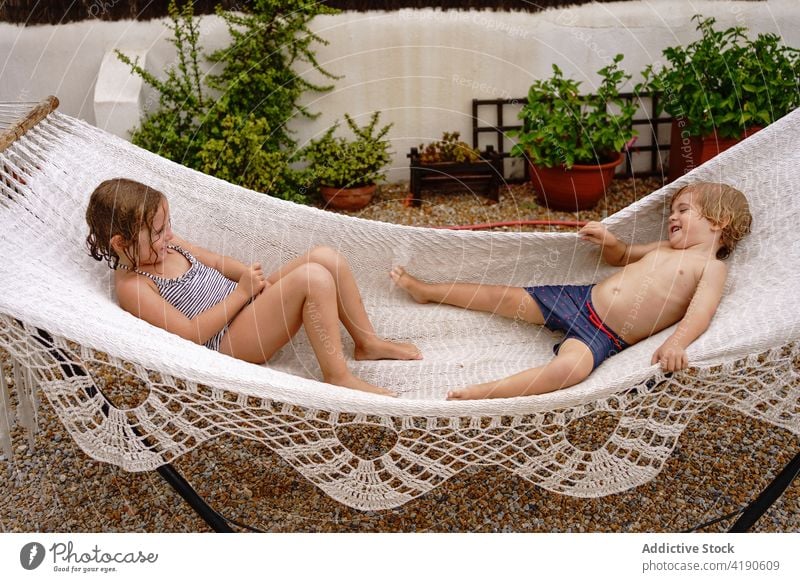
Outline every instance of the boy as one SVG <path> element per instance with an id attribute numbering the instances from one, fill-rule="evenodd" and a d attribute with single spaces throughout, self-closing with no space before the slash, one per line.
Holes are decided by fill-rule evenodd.
<path id="1" fill-rule="evenodd" d="M 660 364 L 664 371 L 676 371 L 688 366 L 686 348 L 707 329 L 720 301 L 728 269 L 721 260 L 731 253 L 739 240 L 750 231 L 751 217 L 746 199 L 742 193 L 728 185 L 700 182 L 684 187 L 671 200 L 668 239 L 643 245 L 628 245 L 620 241 L 600 223 L 592 222 L 581 229 L 579 237 L 599 246 L 604 260 L 610 264 L 625 267 L 596 285 L 576 286 L 511 287 L 462 283 L 427 284 L 412 277 L 401 266 L 392 269 L 391 278 L 419 303 L 436 302 L 497 314 L 565 331 L 567 337 L 555 348 L 556 357 L 544 366 L 526 370 L 503 379 L 450 391 L 446 398 L 453 400 L 510 397 L 545 393 L 577 384 L 583 380 L 606 358 L 676 323 L 676 329 L 652 356 L 651 364 Z"/>

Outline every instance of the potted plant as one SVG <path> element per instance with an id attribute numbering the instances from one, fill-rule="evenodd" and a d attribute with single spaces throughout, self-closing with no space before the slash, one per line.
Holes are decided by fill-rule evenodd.
<path id="1" fill-rule="evenodd" d="M 390 161 L 390 143 L 385 137 L 393 124 L 388 124 L 378 129 L 380 112 L 375 111 L 367 124 L 361 128 L 347 113 L 345 116 L 346 122 L 355 138 L 334 137 L 334 133 L 339 126 L 338 122 L 328 129 L 322 137 L 316 140 L 312 140 L 305 150 L 305 157 L 310 164 L 310 172 L 318 184 L 320 192 L 328 205 L 334 208 L 348 210 L 356 210 L 364 207 L 370 202 L 376 189 L 376 182 L 385 177 L 384 169 Z"/>
<path id="2" fill-rule="evenodd" d="M 745 57 L 736 71 L 741 79 L 742 103 L 742 117 L 746 127 L 765 126 L 784 116 L 800 106 L 800 91 L 798 91 L 798 78 L 800 78 L 800 50 L 783 45 L 780 36 L 770 33 L 762 34 L 749 43 Z"/>
<path id="3" fill-rule="evenodd" d="M 487 196 L 494 202 L 499 201 L 499 187 L 503 174 L 502 157 L 489 145 L 484 153 L 460 140 L 460 132 L 444 132 L 441 140 L 413 147 L 407 156 L 410 160 L 410 193 L 406 201 L 406 205 L 418 206 L 421 202 L 421 192 L 424 186 L 440 188 L 452 185 L 462 190 L 464 185 L 478 182 L 485 183 Z"/>
<path id="4" fill-rule="evenodd" d="M 551 78 L 538 80 L 530 86 L 526 103 L 518 115 L 523 121 L 522 129 L 509 133 L 518 140 L 510 153 L 515 156 L 527 156 L 531 164 L 531 177 L 540 202 L 551 208 L 572 211 L 593 207 L 602 197 L 613 178 L 616 167 L 624 160 L 620 152 L 635 134 L 632 124 L 636 108 L 635 103 L 620 97 L 620 87 L 632 77 L 618 67 L 624 55 L 618 54 L 609 65 L 599 70 L 601 82 L 596 95 L 581 95 L 579 89 L 580 83 L 564 77 L 560 68 L 554 64 Z"/>
<path id="5" fill-rule="evenodd" d="M 797 50 L 781 45 L 778 35 L 761 34 L 753 41 L 747 40 L 745 27 L 731 27 L 722 31 L 714 29 L 715 19 L 694 15 L 701 38 L 685 46 L 668 47 L 662 51 L 667 63 L 657 72 L 652 64 L 643 71 L 644 82 L 638 87 L 663 94 L 655 114 L 665 110 L 673 117 L 668 179 L 673 180 L 766 125 L 788 113 L 800 104 L 796 83 L 800 70 L 800 61 Z"/>
<path id="6" fill-rule="evenodd" d="M 474 163 L 481 159 L 481 152 L 460 140 L 460 132 L 456 131 L 453 132 L 444 132 L 441 140 L 436 141 L 428 144 L 420 144 L 418 149 L 420 163 L 428 165 L 442 163 Z"/>

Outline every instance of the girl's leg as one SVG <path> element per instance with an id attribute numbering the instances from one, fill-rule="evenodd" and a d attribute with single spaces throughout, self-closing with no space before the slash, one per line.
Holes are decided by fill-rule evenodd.
<path id="1" fill-rule="evenodd" d="M 489 398 L 503 398 L 541 394 L 549 392 L 574 385 L 585 379 L 593 370 L 593 358 L 591 350 L 579 340 L 568 339 L 562 345 L 557 356 L 544 366 L 533 368 L 499 380 L 450 391 L 447 395 L 447 400 L 463 400 Z"/>
<path id="2" fill-rule="evenodd" d="M 357 378 L 349 371 L 342 350 L 334 281 L 329 272 L 319 265 L 308 263 L 294 269 L 260 294 L 234 318 L 222 339 L 220 351 L 236 358 L 255 363 L 264 363 L 294 336 L 301 324 L 305 326 L 310 342 L 320 364 L 325 381 L 329 383 L 386 395 L 394 395 L 389 391 L 372 385 Z"/>
<path id="3" fill-rule="evenodd" d="M 398 359 L 404 360 L 421 358 L 419 350 L 411 344 L 386 341 L 377 336 L 364 307 L 355 278 L 345 257 L 330 247 L 318 247 L 304 255 L 287 263 L 266 280 L 270 283 L 277 282 L 284 276 L 300 266 L 311 263 L 322 265 L 333 277 L 336 284 L 336 296 L 339 318 L 355 342 L 355 360 Z"/>
<path id="4" fill-rule="evenodd" d="M 510 318 L 519 319 L 542 326 L 544 318 L 538 305 L 524 288 L 507 286 L 464 283 L 447 283 L 433 284 L 425 283 L 411 276 L 401 267 L 396 267 L 389 273 L 394 282 L 409 293 L 419 303 L 431 302 L 452 305 L 468 309 L 493 313 Z"/>

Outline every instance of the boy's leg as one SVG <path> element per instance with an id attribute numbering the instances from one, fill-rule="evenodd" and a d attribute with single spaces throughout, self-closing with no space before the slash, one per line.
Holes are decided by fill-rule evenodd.
<path id="1" fill-rule="evenodd" d="M 557 356 L 546 365 L 530 369 L 499 380 L 450 391 L 447 396 L 448 400 L 461 400 L 491 398 L 501 398 L 542 394 L 577 384 L 586 378 L 592 371 L 594 362 L 591 350 L 581 341 L 572 338 L 566 340 L 560 348 Z"/>
<path id="2" fill-rule="evenodd" d="M 490 285 L 466 283 L 445 283 L 433 284 L 425 283 L 411 276 L 401 267 L 395 267 L 390 274 L 395 283 L 409 293 L 417 302 L 424 303 L 431 302 L 451 305 L 472 310 L 488 312 L 514 319 L 518 318 L 528 322 L 540 325 L 544 324 L 544 318 L 537 303 L 524 288 L 498 285 Z"/>

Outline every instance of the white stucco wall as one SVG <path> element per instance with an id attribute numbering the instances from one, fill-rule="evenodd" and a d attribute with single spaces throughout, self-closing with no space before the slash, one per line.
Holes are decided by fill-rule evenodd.
<path id="1" fill-rule="evenodd" d="M 291 123 L 301 143 L 321 132 L 345 112 L 363 119 L 376 109 L 384 111 L 384 120 L 396 123 L 391 134 L 396 154 L 390 179 L 407 179 L 407 149 L 421 142 L 439 138 L 443 131 L 459 130 L 468 142 L 471 138 L 470 106 L 472 98 L 524 97 L 532 80 L 549 75 L 553 61 L 567 74 L 583 81 L 587 93 L 595 87 L 597 71 L 617 53 L 625 53 L 624 68 L 635 75 L 648 63 L 660 61 L 663 47 L 693 40 L 697 35 L 691 16 L 696 13 L 717 18 L 719 28 L 742 24 L 754 35 L 760 32 L 777 32 L 790 46 L 800 46 L 800 4 L 795 0 L 744 2 L 721 0 L 645 0 L 633 2 L 588 5 L 534 14 L 482 12 L 444 12 L 435 10 L 353 13 L 316 18 L 312 28 L 331 44 L 316 48 L 321 65 L 342 77 L 330 93 L 308 95 L 305 102 L 322 115 L 315 121 L 299 120 Z M 0 101 L 34 100 L 53 93 L 61 99 L 61 110 L 122 135 L 138 112 L 155 104 L 152 93 L 128 75 L 126 69 L 105 55 L 114 48 L 146 56 L 146 68 L 157 74 L 175 58 L 163 22 L 86 22 L 56 26 L 21 27 L 0 22 Z M 202 43 L 207 53 L 227 44 L 225 25 L 214 16 L 202 18 Z M 105 57 L 102 80 L 98 87 L 98 75 Z M 300 71 L 316 80 L 314 71 Z"/>

